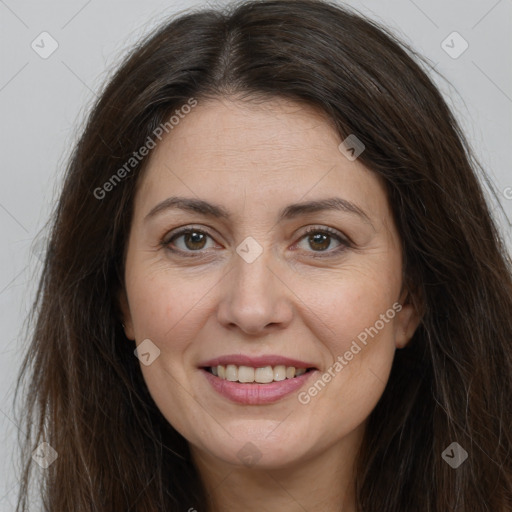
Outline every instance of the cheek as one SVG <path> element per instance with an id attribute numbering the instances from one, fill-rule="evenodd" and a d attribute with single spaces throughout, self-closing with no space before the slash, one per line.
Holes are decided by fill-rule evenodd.
<path id="1" fill-rule="evenodd" d="M 192 339 L 193 335 L 200 328 L 202 304 L 207 300 L 207 292 L 214 284 L 210 276 L 203 279 L 187 279 L 172 272 L 162 270 L 137 276 L 137 279 L 133 280 L 128 290 L 130 301 L 130 309 L 135 332 L 135 339 L 140 340 L 146 338 L 154 339 L 164 351 L 170 348 L 166 346 L 166 339 L 173 338 L 173 350 L 178 349 L 180 345 L 180 340 Z"/>
<path id="2" fill-rule="evenodd" d="M 310 316 L 312 325 L 317 325 L 317 339 L 321 340 L 328 355 L 323 371 L 299 399 L 312 411 L 315 417 L 325 417 L 336 418 L 336 422 L 331 422 L 335 431 L 349 431 L 365 420 L 375 406 L 383 392 L 388 379 L 395 352 L 395 326 L 397 311 L 400 307 L 396 301 L 398 296 L 400 283 L 389 274 L 375 272 L 355 273 L 323 288 L 324 293 L 315 292 L 311 297 L 314 303 Z"/>
<path id="3" fill-rule="evenodd" d="M 309 279 L 302 281 L 296 291 L 303 304 L 303 318 L 309 318 L 309 328 L 317 334 L 316 338 L 321 341 L 329 348 L 331 353 L 342 354 L 349 349 L 352 341 L 360 334 L 363 341 L 368 329 L 374 332 L 373 328 L 377 321 L 377 329 L 384 339 L 392 339 L 393 321 L 396 311 L 392 308 L 399 296 L 400 283 L 392 273 L 387 274 L 376 270 L 345 269 L 337 275 L 333 272 L 330 276 L 314 280 L 314 287 Z M 384 314 L 384 320 L 380 319 Z"/>
<path id="4" fill-rule="evenodd" d="M 339 383 L 343 380 L 344 392 L 347 399 L 360 394 L 358 388 L 362 389 L 379 380 L 383 382 L 387 381 L 388 373 L 391 366 L 395 351 L 394 320 L 396 314 L 391 297 L 386 294 L 370 288 L 372 293 L 365 293 L 353 291 L 341 295 L 330 303 L 331 313 L 331 319 L 329 337 L 324 339 L 333 363 L 338 362 L 334 370 L 340 376 L 335 379 Z"/>
<path id="5" fill-rule="evenodd" d="M 192 280 L 177 276 L 168 270 L 153 270 L 133 276 L 127 287 L 135 336 L 137 344 L 148 338 L 161 350 L 159 356 L 149 365 L 141 364 L 141 371 L 150 394 L 167 421 L 182 434 L 195 430 L 194 424 L 202 424 L 203 420 L 194 407 L 189 407 L 187 416 L 182 414 L 183 409 L 193 398 L 193 391 L 187 384 L 187 355 L 203 326 L 202 305 L 206 299 L 205 295 L 212 285 L 208 283 L 210 278 Z"/>

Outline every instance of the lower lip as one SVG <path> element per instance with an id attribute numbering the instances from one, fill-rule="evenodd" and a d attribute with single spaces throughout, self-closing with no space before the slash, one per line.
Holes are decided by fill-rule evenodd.
<path id="1" fill-rule="evenodd" d="M 200 369 L 215 391 L 234 402 L 247 405 L 259 405 L 273 403 L 296 391 L 302 387 L 317 370 L 312 370 L 298 377 L 270 383 L 269 384 L 245 383 L 234 382 L 219 378 L 206 370 Z"/>

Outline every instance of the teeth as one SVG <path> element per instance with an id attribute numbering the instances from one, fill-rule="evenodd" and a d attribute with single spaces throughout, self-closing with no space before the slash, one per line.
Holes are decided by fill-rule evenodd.
<path id="1" fill-rule="evenodd" d="M 273 369 L 271 366 L 261 368 L 257 368 L 254 373 L 254 381 L 260 383 L 269 383 L 273 381 L 274 376 Z"/>
<path id="2" fill-rule="evenodd" d="M 256 368 L 245 366 L 238 366 L 230 364 L 226 366 L 220 365 L 210 368 L 212 374 L 222 379 L 234 382 L 249 383 L 259 383 L 263 384 L 298 377 L 306 373 L 306 368 L 287 367 L 283 365 L 278 365 L 274 367 L 270 366 Z"/>
<path id="3" fill-rule="evenodd" d="M 286 379 L 286 367 L 283 365 L 278 365 L 273 368 L 273 380 L 276 381 L 281 381 Z"/>
<path id="4" fill-rule="evenodd" d="M 254 382 L 255 378 L 255 373 L 259 371 L 259 369 L 255 372 L 254 368 L 244 366 L 240 366 L 238 369 L 238 378 L 239 382 L 247 383 Z"/>
<path id="5" fill-rule="evenodd" d="M 295 376 L 296 369 L 293 367 L 287 367 L 286 370 L 286 378 L 294 378 Z"/>
<path id="6" fill-rule="evenodd" d="M 238 367 L 234 365 L 227 365 L 226 368 L 226 379 L 230 381 L 237 381 L 238 379 Z"/>

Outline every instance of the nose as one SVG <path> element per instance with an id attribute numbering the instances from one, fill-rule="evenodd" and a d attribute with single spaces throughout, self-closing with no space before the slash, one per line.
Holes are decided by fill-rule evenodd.
<path id="1" fill-rule="evenodd" d="M 253 336 L 262 336 L 287 328 L 293 317 L 292 292 L 285 282 L 282 270 L 281 275 L 269 249 L 265 249 L 257 259 L 249 263 L 235 253 L 232 264 L 234 268 L 228 273 L 222 285 L 221 297 L 218 308 L 218 321 L 226 328 L 231 330 L 238 329 L 244 333 Z"/>

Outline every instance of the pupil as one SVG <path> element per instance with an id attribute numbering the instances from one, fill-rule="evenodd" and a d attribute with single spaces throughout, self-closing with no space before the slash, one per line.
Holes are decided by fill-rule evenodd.
<path id="1" fill-rule="evenodd" d="M 323 250 L 326 249 L 329 245 L 328 237 L 324 234 L 319 233 L 309 237 L 311 238 L 314 244 L 321 244 L 323 238 L 324 246 L 320 248 Z M 327 242 L 326 246 L 325 244 L 326 240 Z"/>
<path id="2" fill-rule="evenodd" d="M 188 238 L 192 240 L 191 241 L 192 245 L 197 244 L 201 244 L 202 239 L 204 234 L 196 232 L 191 232 L 189 233 L 188 234 Z M 202 248 L 200 247 L 191 247 L 194 248 Z"/>

